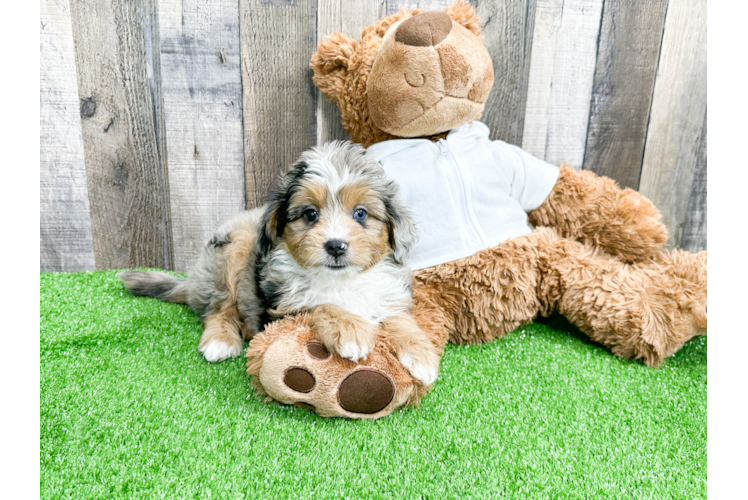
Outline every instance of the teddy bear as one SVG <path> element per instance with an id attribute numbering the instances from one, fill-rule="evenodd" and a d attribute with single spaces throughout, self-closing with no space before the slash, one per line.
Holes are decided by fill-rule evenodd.
<path id="1" fill-rule="evenodd" d="M 481 28 L 475 9 L 461 0 L 442 11 L 403 10 L 364 29 L 359 42 L 337 32 L 321 42 L 311 60 L 314 84 L 339 108 L 345 130 L 386 168 L 417 215 L 422 238 L 408 264 L 413 270 L 413 317 L 441 354 L 446 343 L 475 344 L 501 338 L 506 333 L 556 311 L 615 355 L 656 367 L 695 336 L 707 333 L 707 254 L 664 249 L 668 234 L 653 203 L 631 189 L 621 189 L 610 179 L 563 165 L 554 167 L 509 144 L 488 139 L 489 129 L 478 121 L 493 82 L 492 62 L 480 36 Z M 343 358 L 318 341 L 307 313 L 276 320 L 251 340 L 247 353 L 247 372 L 254 387 L 268 399 L 311 409 L 322 416 L 378 419 L 405 405 L 416 405 L 429 389 L 412 376 L 395 356 L 386 333 L 379 331 L 374 351 L 358 363 Z"/>

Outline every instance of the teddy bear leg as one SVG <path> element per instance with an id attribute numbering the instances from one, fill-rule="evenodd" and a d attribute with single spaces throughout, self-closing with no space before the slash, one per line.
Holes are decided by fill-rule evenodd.
<path id="1" fill-rule="evenodd" d="M 541 259 L 548 266 L 545 282 L 553 285 L 543 287 L 551 293 L 553 304 L 565 317 L 596 341 L 606 346 L 621 357 L 640 360 L 649 366 L 656 367 L 667 357 L 675 353 L 691 338 L 705 333 L 707 325 L 707 252 L 693 254 L 678 250 L 663 253 L 659 258 L 635 264 L 627 264 L 588 245 L 559 237 L 555 231 L 545 228 L 537 230 L 543 235 L 546 246 Z"/>
<path id="2" fill-rule="evenodd" d="M 329 350 L 320 342 L 310 326 L 310 318 L 307 313 L 294 317 L 286 317 L 267 326 L 265 330 L 254 336 L 247 351 L 247 374 L 253 377 L 251 383 L 259 393 L 268 395 L 267 401 L 274 400 L 314 411 L 321 416 L 366 419 L 382 418 L 405 404 L 417 404 L 419 397 L 425 393 L 425 387 L 412 377 L 398 361 L 388 341 L 386 333 L 377 333 L 375 346 L 366 359 L 356 363 Z"/>
<path id="3" fill-rule="evenodd" d="M 457 344 L 474 344 L 488 342 L 502 337 L 507 333 L 530 323 L 539 315 L 551 312 L 539 290 L 543 270 L 538 265 L 538 235 L 534 232 L 527 235 L 515 238 L 462 259 L 417 271 L 414 275 L 413 290 L 414 304 L 413 316 L 424 331 L 432 332 L 431 337 L 450 341 Z"/>

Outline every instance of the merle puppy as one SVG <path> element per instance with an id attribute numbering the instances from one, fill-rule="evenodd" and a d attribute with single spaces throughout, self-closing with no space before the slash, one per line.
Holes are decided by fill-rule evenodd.
<path id="1" fill-rule="evenodd" d="M 416 240 L 416 232 L 410 211 L 401 204 L 395 185 L 385 177 L 384 169 L 359 146 L 348 142 L 332 142 L 304 153 L 280 180 L 267 205 L 243 213 L 221 227 L 205 248 L 197 264 L 184 279 L 158 272 L 124 272 L 119 276 L 132 294 L 155 297 L 164 301 L 187 304 L 202 317 L 205 328 L 198 347 L 207 360 L 214 362 L 239 355 L 243 337 L 248 340 L 269 321 L 290 314 L 309 312 L 313 329 L 327 349 L 354 361 L 366 358 L 373 348 L 377 329 L 382 328 L 391 333 L 398 358 L 414 377 L 429 386 L 437 377 L 439 361 L 438 351 L 411 317 L 411 274 L 404 262 Z"/>

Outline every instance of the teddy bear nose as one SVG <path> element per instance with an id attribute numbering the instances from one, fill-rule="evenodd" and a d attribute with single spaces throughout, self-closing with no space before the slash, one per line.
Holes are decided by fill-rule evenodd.
<path id="1" fill-rule="evenodd" d="M 395 33 L 395 40 L 406 45 L 422 47 L 435 46 L 445 39 L 452 29 L 452 20 L 449 15 L 442 11 L 432 11 L 415 15 L 401 23 Z"/>

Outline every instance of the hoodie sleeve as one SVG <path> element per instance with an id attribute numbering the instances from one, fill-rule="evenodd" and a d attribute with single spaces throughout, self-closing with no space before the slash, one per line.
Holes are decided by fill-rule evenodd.
<path id="1" fill-rule="evenodd" d="M 511 171 L 512 175 L 510 196 L 519 202 L 524 212 L 529 212 L 539 207 L 549 195 L 553 189 L 559 176 L 559 168 L 535 157 L 518 147 L 501 141 L 493 141 L 494 146 L 498 151 L 497 157 L 507 164 L 501 167 Z"/>

